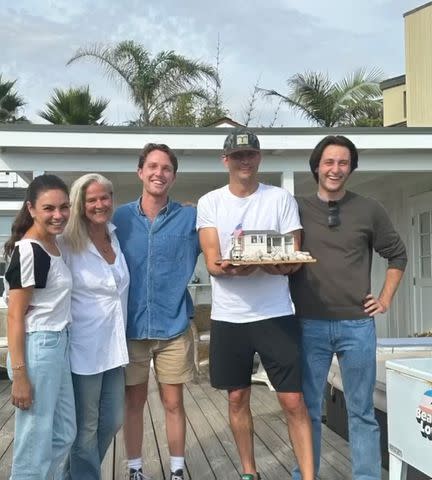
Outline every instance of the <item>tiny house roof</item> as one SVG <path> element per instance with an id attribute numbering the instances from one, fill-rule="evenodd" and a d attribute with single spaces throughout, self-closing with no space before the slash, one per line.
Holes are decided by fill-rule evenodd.
<path id="1" fill-rule="evenodd" d="M 273 236 L 280 236 L 284 235 L 278 232 L 274 230 L 245 230 L 241 233 L 244 235 L 258 235 L 256 234 L 264 235 L 262 234 Z"/>

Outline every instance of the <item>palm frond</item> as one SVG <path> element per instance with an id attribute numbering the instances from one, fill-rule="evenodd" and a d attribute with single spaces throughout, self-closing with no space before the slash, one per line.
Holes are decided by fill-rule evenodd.
<path id="1" fill-rule="evenodd" d="M 146 124 L 150 124 L 153 118 L 164 118 L 166 106 L 171 104 L 183 94 L 191 94 L 198 98 L 207 98 L 201 85 L 205 80 L 220 86 L 218 74 L 215 68 L 205 63 L 187 58 L 172 51 L 162 51 L 151 57 L 149 52 L 142 45 L 132 41 L 124 41 L 114 46 L 107 46 L 95 45 L 78 50 L 72 58 L 68 61 L 68 65 L 80 59 L 88 58 L 101 66 L 109 79 L 119 80 L 127 88 L 130 97 L 140 111 L 140 121 Z"/>
<path id="2" fill-rule="evenodd" d="M 108 100 L 102 98 L 92 99 L 88 86 L 84 87 L 72 88 L 65 90 L 59 89 L 55 89 L 50 101 L 46 105 L 46 109 L 39 112 L 39 115 L 50 123 L 57 124 L 88 125 L 99 125 L 104 124 L 104 120 L 102 119 L 103 113 L 109 103 Z"/>
<path id="3" fill-rule="evenodd" d="M 118 77 L 128 85 L 131 80 L 132 73 L 130 70 L 129 65 L 122 56 L 122 51 L 118 52 L 116 47 L 106 46 L 108 47 L 96 44 L 92 46 L 78 49 L 76 53 L 69 59 L 66 65 L 70 65 L 78 60 L 88 58 L 98 64 L 102 67 L 106 76 L 111 80 L 118 80 Z"/>
<path id="4" fill-rule="evenodd" d="M 18 116 L 22 107 L 26 104 L 23 98 L 15 90 L 16 80 L 10 81 L 3 81 L 1 73 L 0 76 L 0 123 L 14 123 L 18 121 L 28 121 L 24 116 Z"/>
<path id="5" fill-rule="evenodd" d="M 383 76 L 380 70 L 374 68 L 368 72 L 365 68 L 361 68 L 348 75 L 344 79 L 337 83 L 332 82 L 328 74 L 320 72 L 312 72 L 298 73 L 287 80 L 288 92 L 285 96 L 274 90 L 259 89 L 264 96 L 278 98 L 295 110 L 299 112 L 301 116 L 314 123 L 321 126 L 331 127 L 339 125 L 354 125 L 357 118 L 364 116 L 366 111 L 371 111 L 373 105 L 380 102 L 381 94 L 379 84 L 382 80 Z"/>

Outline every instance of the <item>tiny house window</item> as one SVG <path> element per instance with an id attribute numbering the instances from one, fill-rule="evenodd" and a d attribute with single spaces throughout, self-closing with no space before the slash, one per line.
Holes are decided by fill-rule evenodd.
<path id="1" fill-rule="evenodd" d="M 279 237 L 274 237 L 273 240 L 273 246 L 281 246 L 281 238 Z"/>
<path id="2" fill-rule="evenodd" d="M 257 243 L 257 236 L 253 235 L 252 237 L 251 235 L 251 243 Z"/>

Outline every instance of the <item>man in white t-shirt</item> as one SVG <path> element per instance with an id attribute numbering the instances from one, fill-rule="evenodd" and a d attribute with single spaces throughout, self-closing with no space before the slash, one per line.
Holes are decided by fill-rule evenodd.
<path id="1" fill-rule="evenodd" d="M 242 480 L 256 480 L 260 478 L 255 465 L 253 441 L 253 425 L 250 407 L 251 382 L 254 354 L 259 353 L 262 363 L 275 390 L 287 420 L 289 435 L 304 480 L 313 480 L 313 467 L 311 425 L 301 390 L 300 326 L 295 318 L 286 275 L 294 272 L 293 265 L 234 266 L 228 261 L 219 261 L 228 258 L 232 235 L 238 235 L 247 230 L 273 230 L 282 234 L 293 233 L 296 250 L 299 245 L 299 232 L 301 228 L 297 205 L 293 197 L 283 189 L 259 183 L 257 177 L 261 156 L 259 140 L 251 131 L 238 127 L 226 139 L 224 145 L 223 162 L 229 173 L 229 185 L 205 194 L 198 202 L 197 226 L 212 285 L 212 298 L 210 360 L 210 379 L 213 387 L 228 390 L 230 422 L 243 468 Z"/>

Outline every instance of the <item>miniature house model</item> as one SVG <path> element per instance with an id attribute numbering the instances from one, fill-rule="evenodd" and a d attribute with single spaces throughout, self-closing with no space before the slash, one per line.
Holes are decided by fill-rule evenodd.
<path id="1" fill-rule="evenodd" d="M 272 230 L 246 230 L 237 235 L 231 236 L 231 245 L 230 258 L 233 260 L 249 260 L 272 259 L 284 259 L 289 257 L 294 251 L 294 238 L 292 234 L 281 234 Z"/>

